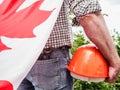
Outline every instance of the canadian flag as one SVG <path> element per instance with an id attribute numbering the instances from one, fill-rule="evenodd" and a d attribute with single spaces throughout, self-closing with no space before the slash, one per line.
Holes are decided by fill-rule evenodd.
<path id="1" fill-rule="evenodd" d="M 39 55 L 44 47 L 47 40 L 51 32 L 58 15 L 62 4 L 63 2 L 63 0 L 0 0 L 0 90 L 16 90 L 21 82 L 27 74 L 32 67 L 36 61 Z"/>

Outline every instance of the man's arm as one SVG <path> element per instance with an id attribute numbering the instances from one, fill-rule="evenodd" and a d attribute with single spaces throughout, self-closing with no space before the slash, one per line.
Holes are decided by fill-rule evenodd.
<path id="1" fill-rule="evenodd" d="M 96 45 L 103 55 L 107 61 L 109 65 L 109 78 L 106 79 L 107 82 L 115 82 L 118 76 L 120 69 L 120 60 L 114 45 L 112 41 L 112 39 L 108 31 L 108 29 L 106 25 L 103 17 L 101 13 L 100 12 L 96 12 L 96 13 L 87 14 L 81 17 L 80 19 L 80 23 L 82 27 L 83 27 L 85 32 L 90 40 Z"/>
<path id="2" fill-rule="evenodd" d="M 96 45 L 106 59 L 107 63 L 108 61 L 109 67 L 109 78 L 105 80 L 108 82 L 115 82 L 118 77 L 118 76 L 120 69 L 120 60 L 114 45 L 112 41 L 112 39 L 108 31 L 108 29 L 106 25 L 103 17 L 101 13 L 101 8 L 99 3 L 98 0 L 65 0 L 66 4 L 68 5 L 70 9 L 74 14 L 77 17 L 75 18 L 78 23 L 83 27 L 85 32 L 90 40 Z"/>

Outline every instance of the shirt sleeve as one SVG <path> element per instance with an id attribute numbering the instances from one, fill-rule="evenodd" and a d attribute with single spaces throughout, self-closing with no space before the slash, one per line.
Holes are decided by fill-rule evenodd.
<path id="1" fill-rule="evenodd" d="M 80 18 L 82 16 L 86 14 L 96 12 L 101 11 L 101 8 L 99 3 L 98 0 L 65 0 L 65 1 L 70 9 L 74 14 L 75 16 Z"/>

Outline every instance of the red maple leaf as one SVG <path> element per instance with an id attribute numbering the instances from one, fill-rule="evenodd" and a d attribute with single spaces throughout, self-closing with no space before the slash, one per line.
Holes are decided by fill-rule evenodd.
<path id="1" fill-rule="evenodd" d="M 32 4 L 32 5 L 17 12 L 16 11 L 25 0 L 4 0 L 2 4 L 0 6 L 0 36 L 3 36 L 13 38 L 31 38 L 36 36 L 33 33 L 33 29 L 37 26 L 42 23 L 49 17 L 53 10 L 49 11 L 41 10 L 39 10 L 40 5 L 42 4 L 44 0 L 40 0 Z M 9 49 L 9 47 L 8 47 L 2 43 L 1 38 L 0 40 L 0 52 L 4 50 Z"/>

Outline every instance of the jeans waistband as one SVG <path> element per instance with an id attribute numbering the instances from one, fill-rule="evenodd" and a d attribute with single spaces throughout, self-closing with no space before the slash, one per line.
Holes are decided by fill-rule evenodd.
<path id="1" fill-rule="evenodd" d="M 51 54 L 56 51 L 60 51 L 64 53 L 66 50 L 69 50 L 69 47 L 65 46 L 63 46 L 58 48 L 54 48 L 50 47 L 52 48 L 47 48 L 43 49 L 43 50 L 39 57 L 38 56 L 38 60 L 46 60 L 51 59 Z"/>

